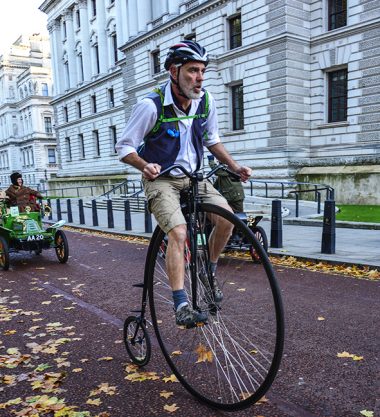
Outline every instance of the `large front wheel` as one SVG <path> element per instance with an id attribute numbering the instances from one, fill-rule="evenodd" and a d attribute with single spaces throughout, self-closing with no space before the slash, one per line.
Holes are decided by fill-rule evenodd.
<path id="1" fill-rule="evenodd" d="M 246 408 L 261 398 L 269 388 L 279 368 L 283 347 L 284 332 L 283 311 L 279 288 L 265 250 L 246 225 L 231 213 L 221 208 L 206 204 L 200 204 L 197 222 L 197 249 L 194 254 L 194 244 L 190 258 L 184 256 L 185 262 L 190 262 L 185 269 L 185 288 L 190 305 L 208 313 L 208 323 L 189 329 L 176 325 L 173 308 L 172 293 L 166 270 L 167 257 L 161 255 L 167 243 L 163 232 L 158 227 L 152 238 L 147 257 L 146 270 L 149 286 L 149 298 L 153 325 L 162 351 L 173 372 L 186 389 L 200 400 L 215 408 L 232 411 Z M 235 227 L 246 241 L 253 246 L 260 256 L 261 264 L 253 264 L 248 253 L 225 253 L 220 256 L 216 269 L 217 287 L 222 290 L 222 301 L 212 296 L 212 291 L 216 292 L 216 288 L 208 267 L 210 257 L 216 244 L 220 244 L 220 237 L 213 228 L 210 234 L 210 219 L 214 224 L 220 220 L 229 222 L 231 230 Z M 192 283 L 191 274 L 195 278 L 196 284 Z"/>

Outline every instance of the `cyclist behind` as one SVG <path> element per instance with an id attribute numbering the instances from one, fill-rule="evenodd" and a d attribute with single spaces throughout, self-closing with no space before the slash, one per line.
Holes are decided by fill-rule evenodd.
<path id="1" fill-rule="evenodd" d="M 6 191 L 6 194 L 9 198 L 9 206 L 18 206 L 20 212 L 31 211 L 40 211 L 40 205 L 36 202 L 37 198 L 43 198 L 43 196 L 37 191 L 23 185 L 23 180 L 21 174 L 17 172 L 10 174 L 10 178 L 12 183 Z"/>
<path id="2" fill-rule="evenodd" d="M 154 180 L 162 170 L 175 163 L 181 165 L 191 173 L 200 168 L 203 161 L 203 145 L 218 159 L 241 177 L 242 181 L 246 181 L 251 174 L 251 168 L 241 166 L 233 160 L 220 141 L 214 97 L 202 88 L 205 70 L 209 60 L 206 50 L 196 42 L 185 40 L 174 45 L 169 49 L 165 62 L 165 69 L 169 71 L 170 81 L 143 99 L 134 106 L 129 120 L 116 147 L 120 160 L 142 171 L 144 190 L 151 210 L 161 228 L 168 235 L 168 245 L 166 255 L 166 266 L 172 291 L 177 325 L 189 326 L 207 321 L 207 313 L 194 311 L 188 303 L 184 285 L 185 266 L 184 261 L 184 251 L 187 234 L 186 229 L 186 222 L 180 207 L 180 191 L 189 186 L 189 179 L 179 170 L 172 170 L 169 175 Z M 225 219 L 216 218 L 213 232 L 210 238 L 210 271 L 214 277 L 218 258 L 228 240 L 233 228 Z M 204 202 L 213 203 L 231 211 L 226 201 L 207 180 L 199 184 L 199 190 Z M 215 279 L 214 290 L 214 298 L 217 303 L 222 300 L 223 294 Z"/>
<path id="3" fill-rule="evenodd" d="M 245 195 L 243 186 L 240 180 L 238 180 L 233 177 L 227 172 L 223 170 L 218 170 L 215 174 L 217 177 L 213 185 L 226 199 L 228 203 L 234 212 L 235 213 L 244 213 L 244 201 Z M 211 169 L 215 168 L 217 164 L 213 155 L 208 155 L 208 162 Z"/>

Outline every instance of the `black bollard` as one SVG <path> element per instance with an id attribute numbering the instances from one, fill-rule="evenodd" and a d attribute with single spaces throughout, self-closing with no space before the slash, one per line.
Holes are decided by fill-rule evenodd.
<path id="1" fill-rule="evenodd" d="M 96 201 L 94 198 L 92 201 L 92 216 L 93 226 L 97 226 L 99 225 L 98 220 L 97 208 Z"/>
<path id="2" fill-rule="evenodd" d="M 108 199 L 107 202 L 107 214 L 108 224 L 108 228 L 114 228 L 114 222 L 112 206 L 112 200 Z"/>
<path id="3" fill-rule="evenodd" d="M 152 233 L 152 222 L 151 213 L 149 212 L 147 200 L 146 202 L 145 200 L 144 204 L 145 222 L 145 233 Z"/>
<path id="4" fill-rule="evenodd" d="M 324 206 L 323 229 L 322 236 L 321 249 L 321 253 L 330 254 L 335 254 L 335 204 L 335 200 L 326 200 Z"/>
<path id="5" fill-rule="evenodd" d="M 67 211 L 68 223 L 72 223 L 73 221 L 72 213 L 71 200 L 69 199 L 67 199 Z"/>
<path id="6" fill-rule="evenodd" d="M 271 242 L 270 246 L 274 248 L 283 248 L 282 237 L 282 219 L 281 204 L 281 200 L 273 200 L 272 203 L 271 227 Z"/>
<path id="7" fill-rule="evenodd" d="M 81 199 L 78 200 L 79 216 L 79 223 L 81 224 L 85 224 L 84 209 L 83 204 L 83 200 Z"/>
<path id="8" fill-rule="evenodd" d="M 57 199 L 56 202 L 57 215 L 57 219 L 58 221 L 62 220 L 62 216 L 61 207 L 60 199 Z"/>
<path id="9" fill-rule="evenodd" d="M 130 231 L 128 230 L 132 230 L 131 217 L 130 206 L 130 202 L 127 200 L 125 200 L 124 203 L 125 225 L 125 230 Z"/>

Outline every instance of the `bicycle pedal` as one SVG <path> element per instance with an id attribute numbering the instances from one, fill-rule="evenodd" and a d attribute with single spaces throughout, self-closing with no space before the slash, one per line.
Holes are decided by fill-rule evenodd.
<path id="1" fill-rule="evenodd" d="M 132 287 L 141 288 L 145 287 L 144 286 L 144 283 L 139 283 L 141 284 L 132 284 Z"/>

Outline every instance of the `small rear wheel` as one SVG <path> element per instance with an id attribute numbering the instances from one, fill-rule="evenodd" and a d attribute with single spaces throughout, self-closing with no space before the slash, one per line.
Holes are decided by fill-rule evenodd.
<path id="1" fill-rule="evenodd" d="M 61 263 L 66 263 L 68 259 L 69 255 L 69 251 L 68 242 L 66 236 L 63 231 L 59 230 L 58 230 L 55 235 L 55 249 L 58 260 Z"/>
<path id="2" fill-rule="evenodd" d="M 149 362 L 151 354 L 151 344 L 149 336 L 145 326 L 142 320 L 134 316 L 130 316 L 125 320 L 124 327 L 124 340 L 125 346 L 129 356 L 133 363 L 139 366 L 144 366 Z"/>
<path id="3" fill-rule="evenodd" d="M 9 268 L 9 247 L 7 242 L 4 237 L 0 236 L 0 267 L 4 270 L 8 270 Z"/>
<path id="4" fill-rule="evenodd" d="M 250 228 L 261 245 L 267 254 L 268 248 L 268 241 L 266 233 L 264 229 L 260 226 L 256 226 Z M 258 251 L 255 250 L 254 245 L 250 245 L 249 249 L 253 262 L 257 263 L 261 263 L 260 255 L 259 255 Z"/>

